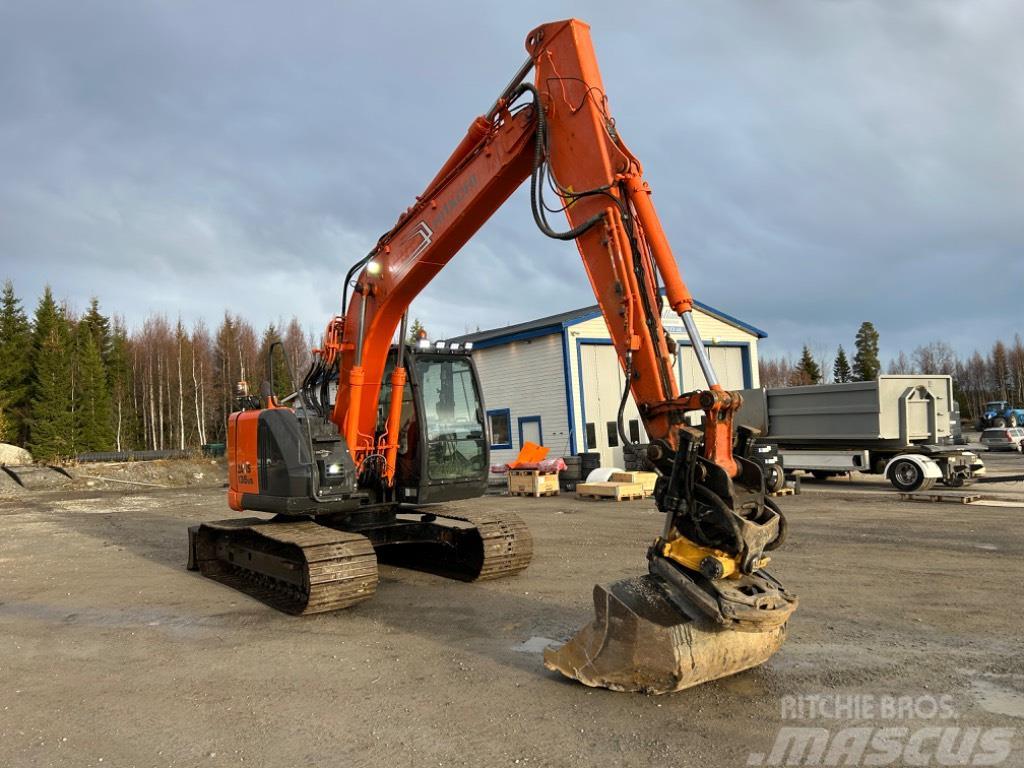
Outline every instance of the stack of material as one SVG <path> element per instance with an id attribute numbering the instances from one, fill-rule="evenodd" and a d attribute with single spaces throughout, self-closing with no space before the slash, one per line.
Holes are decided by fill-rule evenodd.
<path id="1" fill-rule="evenodd" d="M 640 482 L 624 482 L 607 481 L 603 482 L 589 482 L 578 484 L 576 487 L 577 497 L 582 498 L 600 500 L 628 501 L 646 498 L 643 487 Z"/>
<path id="2" fill-rule="evenodd" d="M 629 483 L 637 483 L 641 485 L 644 497 L 649 497 L 653 495 L 656 481 L 658 476 L 657 473 L 641 471 L 614 472 L 609 478 L 610 482 Z"/>
<path id="3" fill-rule="evenodd" d="M 624 464 L 626 471 L 638 471 L 645 470 L 647 466 L 647 453 L 649 445 L 644 443 L 639 443 L 634 446 L 627 443 L 623 447 Z"/>
<path id="4" fill-rule="evenodd" d="M 515 461 L 508 463 L 504 468 L 507 472 L 507 486 L 509 495 L 537 497 L 559 494 L 559 472 L 567 468 L 562 458 L 546 459 L 549 449 L 527 441 L 523 446 Z"/>

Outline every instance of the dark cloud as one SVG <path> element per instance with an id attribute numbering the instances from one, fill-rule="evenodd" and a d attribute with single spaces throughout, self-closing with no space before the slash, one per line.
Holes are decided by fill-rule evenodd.
<path id="1" fill-rule="evenodd" d="M 578 13 L 590 22 L 613 112 L 624 137 L 644 163 L 678 258 L 696 296 L 768 330 L 775 351 L 849 343 L 861 319 L 879 325 L 885 354 L 940 338 L 964 350 L 1022 330 L 1024 153 L 1024 51 L 1018 42 L 1024 11 L 1016 2 L 937 0 L 894 2 L 694 2 L 637 6 L 527 2 L 484 8 L 480 3 L 43 2 L 0 4 L 0 259 L 22 294 L 34 295 L 46 283 L 81 307 L 93 293 L 133 323 L 153 310 L 215 322 L 226 306 L 262 323 L 295 313 L 310 327 L 320 327 L 338 306 L 342 275 L 406 207 L 525 56 L 522 39 L 536 23 Z M 520 191 L 419 299 L 413 309 L 437 335 L 511 323 L 593 301 L 572 244 L 550 242 L 537 233 Z"/>

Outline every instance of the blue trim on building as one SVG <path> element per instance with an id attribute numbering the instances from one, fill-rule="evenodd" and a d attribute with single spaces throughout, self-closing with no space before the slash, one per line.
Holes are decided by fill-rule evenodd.
<path id="1" fill-rule="evenodd" d="M 497 329 L 489 330 L 452 338 L 448 341 L 472 341 L 475 348 L 483 349 L 522 340 L 526 340 L 556 333 L 565 328 L 599 317 L 601 313 L 597 306 L 563 313 L 510 327 L 526 329 L 520 331 Z M 760 339 L 768 337 L 766 332 L 718 309 L 699 301 L 694 300 L 694 306 L 704 312 L 753 335 Z M 534 327 L 533 323 L 545 323 Z"/>
<path id="2" fill-rule="evenodd" d="M 748 332 L 760 339 L 767 338 L 767 332 L 702 302 L 694 300 L 694 306 L 708 314 Z M 600 317 L 602 314 L 598 307 L 562 323 L 566 327 Z"/>
<path id="3" fill-rule="evenodd" d="M 528 340 L 561 332 L 563 328 L 561 324 L 556 324 L 517 333 L 495 337 L 474 343 L 473 350 L 483 349 L 506 344 L 518 341 Z"/>
<path id="4" fill-rule="evenodd" d="M 694 300 L 694 306 L 712 315 L 717 316 L 723 320 L 740 328 L 756 336 L 760 339 L 767 338 L 767 332 L 758 328 L 702 302 Z"/>
<path id="5" fill-rule="evenodd" d="M 613 343 L 610 338 L 576 338 L 577 360 L 577 379 L 579 387 L 581 415 L 581 421 L 583 428 L 581 434 L 581 440 L 583 447 L 581 453 L 595 449 L 587 445 L 586 430 L 586 415 L 585 392 L 582 374 L 582 346 L 587 344 L 598 346 L 611 346 Z"/>
<path id="6" fill-rule="evenodd" d="M 536 423 L 538 427 L 539 445 L 544 446 L 543 437 L 542 424 L 540 415 L 535 415 L 533 416 L 528 416 L 518 417 L 517 421 L 518 425 L 519 441 L 520 451 L 524 445 L 523 427 L 524 423 Z"/>
<path id="7" fill-rule="evenodd" d="M 490 420 L 492 415 L 503 414 L 507 417 L 509 430 L 509 442 L 505 444 L 498 444 L 492 443 L 489 447 L 493 450 L 498 450 L 511 449 L 514 447 L 512 443 L 510 408 L 503 409 L 495 409 L 486 411 L 487 426 L 490 436 L 493 441 L 493 433 L 490 429 Z"/>
<path id="8" fill-rule="evenodd" d="M 561 330 L 562 342 L 563 366 L 563 377 L 566 393 L 567 415 L 567 424 L 569 432 L 569 443 L 570 455 L 576 455 L 576 439 L 574 405 L 574 400 L 572 392 L 572 385 L 569 361 L 569 353 L 568 349 L 569 339 L 567 328 L 564 323 Z"/>

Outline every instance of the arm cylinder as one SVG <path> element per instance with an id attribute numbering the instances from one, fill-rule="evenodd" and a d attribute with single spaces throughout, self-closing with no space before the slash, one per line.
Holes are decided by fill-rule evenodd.
<path id="1" fill-rule="evenodd" d="M 669 306 L 677 313 L 687 313 L 692 309 L 693 299 L 681 276 L 672 251 L 652 203 L 650 186 L 638 174 L 626 180 L 630 199 L 642 226 L 652 254 L 665 286 Z"/>

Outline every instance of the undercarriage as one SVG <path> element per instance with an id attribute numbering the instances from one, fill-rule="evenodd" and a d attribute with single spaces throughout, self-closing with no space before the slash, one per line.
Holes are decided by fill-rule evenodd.
<path id="1" fill-rule="evenodd" d="M 532 539 L 524 522 L 515 514 L 467 513 L 441 505 L 413 510 L 392 507 L 345 515 L 299 518 L 279 516 L 271 519 L 245 518 L 206 523 L 189 528 L 189 569 L 245 593 L 285 613 L 300 615 L 326 612 L 351 607 L 372 597 L 377 587 L 377 562 L 420 570 L 464 581 L 496 579 L 516 574 L 528 566 L 532 556 Z"/>

